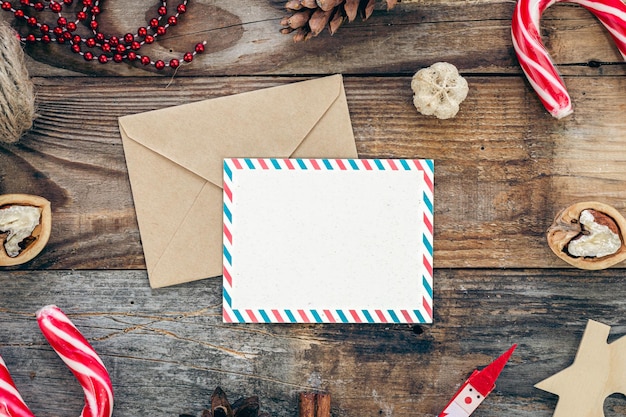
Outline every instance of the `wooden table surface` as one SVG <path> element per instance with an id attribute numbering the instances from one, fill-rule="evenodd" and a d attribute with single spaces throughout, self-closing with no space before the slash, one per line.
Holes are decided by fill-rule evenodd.
<path id="1" fill-rule="evenodd" d="M 283 0 L 191 0 L 185 17 L 153 49 L 152 55 L 171 58 L 206 40 L 206 52 L 174 75 L 137 65 L 88 63 L 62 45 L 27 46 L 27 67 L 35 82 L 39 118 L 17 145 L 0 145 L 0 194 L 23 193 L 42 195 L 53 203 L 52 237 L 43 253 L 25 265 L 0 269 L 0 351 L 23 397 L 38 417 L 78 415 L 83 404 L 81 388 L 40 334 L 33 313 L 44 305 L 58 304 L 92 343 L 109 370 L 115 387 L 115 417 L 201 415 L 215 386 L 221 386 L 231 399 L 258 394 L 262 409 L 275 417 L 296 416 L 298 392 L 324 390 L 332 394 L 332 416 L 436 416 L 473 369 L 483 367 L 516 342 L 519 346 L 491 394 L 474 414 L 482 417 L 551 416 L 558 397 L 534 388 L 534 384 L 571 364 L 588 318 L 613 326 L 611 339 L 626 334 L 626 290 L 623 265 L 603 271 L 588 272 L 573 269 L 552 254 L 544 235 L 558 210 L 578 201 L 604 201 L 626 214 L 626 69 L 607 32 L 592 15 L 574 4 L 550 7 L 542 19 L 543 38 L 568 86 L 576 111 L 562 121 L 552 118 L 543 108 L 519 68 L 509 33 L 514 0 L 406 0 L 388 12 L 381 5 L 369 20 L 344 24 L 332 38 L 327 32 L 302 44 L 279 32 Z M 221 278 L 216 278 L 155 290 L 149 287 L 117 119 L 124 115 L 334 74 L 342 73 L 360 158 L 435 158 L 434 325 L 226 325 L 221 320 Z M 418 70 L 439 61 L 454 63 L 469 82 L 470 92 L 456 119 L 440 120 L 418 114 L 412 104 L 411 77 Z M 156 12 L 157 1 L 103 1 L 101 20 L 104 33 L 123 34 L 140 26 Z M 626 415 L 624 398 L 609 398 L 605 404 L 606 416 Z M 11 15 L 1 11 L 0 18 L 13 22 Z"/>

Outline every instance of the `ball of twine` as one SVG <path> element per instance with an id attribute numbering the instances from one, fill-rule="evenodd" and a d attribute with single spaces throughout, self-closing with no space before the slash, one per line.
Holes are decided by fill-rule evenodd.
<path id="1" fill-rule="evenodd" d="M 0 142 L 13 143 L 17 142 L 24 133 L 31 128 L 35 117 L 35 105 L 34 88 L 27 71 L 24 61 L 24 53 L 15 31 L 6 22 L 0 22 Z"/>

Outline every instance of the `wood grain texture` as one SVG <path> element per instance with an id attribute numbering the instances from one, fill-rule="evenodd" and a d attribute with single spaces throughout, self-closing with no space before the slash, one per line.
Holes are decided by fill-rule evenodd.
<path id="1" fill-rule="evenodd" d="M 225 389 L 230 399 L 259 394 L 262 410 L 276 417 L 296 416 L 298 392 L 323 388 L 332 394 L 332 416 L 436 416 L 473 368 L 485 366 L 514 343 L 520 344 L 494 391 L 476 413 L 488 417 L 549 417 L 557 397 L 533 388 L 534 384 L 571 364 L 588 318 L 614 326 L 610 340 L 625 335 L 624 268 L 593 272 L 570 269 L 550 252 L 544 234 L 558 210 L 575 202 L 592 199 L 607 202 L 626 215 L 626 129 L 626 66 L 602 25 L 581 7 L 570 5 L 551 6 L 542 19 L 543 39 L 563 74 L 575 107 L 574 115 L 558 122 L 545 112 L 517 64 L 510 37 L 510 21 L 514 0 L 405 0 L 389 13 L 380 6 L 369 20 L 344 25 L 334 37 L 326 33 L 301 45 L 278 33 L 285 12 L 282 0 L 193 0 L 179 24 L 150 49 L 152 58 L 177 58 L 197 42 L 207 40 L 207 52 L 173 75 L 141 66 L 89 63 L 60 45 L 27 45 L 27 66 L 36 84 L 39 116 L 32 130 L 16 145 L 0 145 L 0 194 L 20 192 L 44 196 L 53 203 L 52 238 L 42 254 L 26 265 L 0 269 L 0 351 L 26 401 L 40 417 L 78 415 L 83 403 L 80 387 L 41 336 L 33 313 L 44 305 L 54 303 L 62 307 L 99 352 L 111 373 L 116 395 L 115 417 L 200 415 L 217 384 Z M 435 323 L 429 326 L 303 325 L 226 325 L 221 322 L 221 281 L 215 278 L 155 291 L 149 288 L 117 121 L 119 116 L 299 81 L 342 72 L 359 155 L 364 158 L 435 158 Z M 471 90 L 456 119 L 444 121 L 418 115 L 412 104 L 411 75 L 439 60 L 454 63 L 468 79 Z M 156 14 L 156 0 L 106 0 L 101 21 L 108 34 L 125 34 Z M 607 417 L 626 414 L 624 398 L 609 398 L 604 406 Z M 15 22 L 9 13 L 0 12 L 0 19 Z"/>
<path id="2" fill-rule="evenodd" d="M 622 271 L 595 272 L 530 270 L 503 271 L 483 270 L 437 270 L 435 276 L 435 324 L 426 326 L 386 325 L 231 325 L 221 323 L 220 280 L 207 280 L 160 290 L 149 290 L 144 271 L 90 272 L 0 272 L 0 285 L 13 299 L 0 308 L 0 350 L 23 396 L 38 417 L 77 414 L 82 406 L 81 389 L 40 333 L 33 313 L 44 305 L 55 303 L 63 309 L 100 354 L 112 377 L 116 396 L 115 416 L 177 416 L 184 413 L 199 416 L 216 385 L 221 385 L 232 401 L 240 396 L 259 395 L 262 409 L 277 417 L 295 416 L 299 391 L 323 389 L 332 394 L 332 416 L 435 416 L 473 369 L 485 366 L 514 343 L 520 344 L 500 378 L 497 387 L 478 410 L 480 416 L 551 416 L 557 397 L 533 388 L 534 384 L 571 364 L 588 318 L 613 326 L 610 341 L 625 334 L 623 319 L 626 309 Z M 626 411 L 623 401 L 611 398 L 605 408 L 618 416 Z"/>
<path id="3" fill-rule="evenodd" d="M 577 201 L 602 200 L 626 214 L 626 151 L 621 117 L 626 106 L 626 80 L 622 77 L 605 76 L 600 79 L 572 77 L 567 78 L 576 108 L 574 116 L 558 122 L 546 113 L 521 77 L 469 77 L 470 93 L 457 118 L 445 121 L 419 115 L 413 108 L 409 77 L 346 77 L 345 86 L 360 158 L 434 158 L 436 162 L 435 201 L 435 267 L 553 267 L 566 265 L 550 253 L 544 234 L 557 212 Z M 39 117 L 33 130 L 16 146 L 0 145 L 2 155 L 0 193 L 31 193 L 47 197 L 53 204 L 53 232 L 47 248 L 38 258 L 20 268 L 83 269 L 132 269 L 145 267 L 117 121 L 118 116 L 293 82 L 302 78 L 230 77 L 222 78 L 142 78 L 121 86 L 112 79 L 73 78 L 37 79 Z"/>
<path id="4" fill-rule="evenodd" d="M 520 74 L 510 36 L 510 21 L 514 5 L 512 1 L 475 0 L 438 1 L 429 0 L 401 3 L 389 12 L 380 5 L 368 22 L 357 20 L 340 28 L 335 37 L 326 32 L 309 42 L 293 43 L 290 36 L 279 35 L 280 19 L 288 14 L 282 0 L 229 0 L 225 1 L 192 1 L 189 5 L 189 12 L 180 19 L 180 23 L 154 44 L 146 46 L 147 54 L 155 59 L 179 58 L 198 42 L 207 40 L 206 53 L 198 57 L 193 64 L 179 68 L 178 76 L 263 74 L 282 75 L 331 73 L 358 74 L 410 74 L 437 61 L 452 62 L 465 73 L 497 73 Z M 622 59 L 606 31 L 590 13 L 576 5 L 555 5 L 547 11 L 542 20 L 542 31 L 546 45 L 562 73 L 568 75 L 582 75 L 625 74 Z M 27 46 L 27 52 L 34 61 L 31 66 L 32 75 L 64 74 L 115 75 L 143 76 L 156 73 L 153 67 L 145 67 L 138 63 L 118 65 L 84 61 L 82 57 L 72 53 L 67 45 Z M 156 14 L 157 3 L 152 0 L 133 1 L 108 0 L 99 19 L 104 33 L 121 36 L 143 25 Z M 16 22 L 5 11 L 0 18 Z"/>

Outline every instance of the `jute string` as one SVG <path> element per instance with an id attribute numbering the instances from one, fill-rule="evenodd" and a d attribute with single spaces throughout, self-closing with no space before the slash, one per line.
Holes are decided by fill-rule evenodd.
<path id="1" fill-rule="evenodd" d="M 6 22 L 0 22 L 0 141 L 7 143 L 16 143 L 24 133 L 31 128 L 35 115 L 35 105 L 34 88 L 27 71 L 24 61 L 24 53 L 13 29 Z"/>

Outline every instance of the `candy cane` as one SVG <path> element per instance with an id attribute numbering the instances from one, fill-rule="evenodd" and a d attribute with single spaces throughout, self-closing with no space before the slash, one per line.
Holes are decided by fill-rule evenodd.
<path id="1" fill-rule="evenodd" d="M 539 25 L 541 16 L 548 7 L 557 2 L 567 2 L 579 4 L 594 14 L 607 29 L 611 35 L 623 58 L 626 59 L 626 6 L 622 0 L 519 0 L 516 5 L 512 20 L 512 34 L 513 44 L 521 67 L 545 107 L 555 118 L 559 119 L 572 113 L 571 100 L 563 81 L 559 75 L 541 39 Z"/>
<path id="2" fill-rule="evenodd" d="M 45 307 L 38 311 L 36 315 L 41 331 L 52 347 L 69 368 L 83 388 L 85 399 L 85 404 L 80 417 L 111 417 L 113 409 L 113 390 L 109 375 L 103 363 L 92 347 L 70 320 L 58 307 L 52 305 Z M 0 356 L 0 417 L 34 417 L 18 392 L 4 362 Z"/>
<path id="3" fill-rule="evenodd" d="M 2 358 L 0 356 L 0 417 L 35 417 L 24 402 L 15 385 Z"/>
<path id="4" fill-rule="evenodd" d="M 61 310 L 55 306 L 47 306 L 37 312 L 38 323 L 43 334 L 53 348 L 69 368 L 82 386 L 85 397 L 85 404 L 80 417 L 111 417 L 113 408 L 113 391 L 109 375 L 102 361 L 89 343 Z"/>

